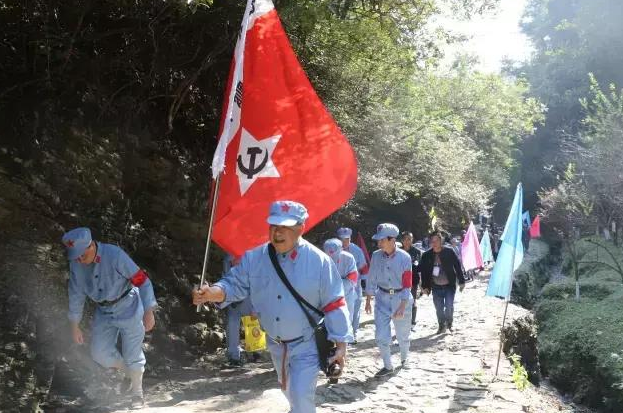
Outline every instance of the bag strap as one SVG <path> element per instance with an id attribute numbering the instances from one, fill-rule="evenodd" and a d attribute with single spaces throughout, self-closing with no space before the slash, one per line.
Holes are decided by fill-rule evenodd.
<path id="1" fill-rule="evenodd" d="M 319 310 L 308 302 L 296 291 L 287 278 L 277 259 L 276 252 L 273 245 L 269 243 L 268 248 L 269 256 L 274 268 L 282 282 L 287 288 L 299 304 L 312 328 L 314 328 L 317 326 L 317 322 L 313 319 L 309 313 L 305 308 L 306 306 L 317 314 L 321 317 L 324 317 L 324 313 Z"/>

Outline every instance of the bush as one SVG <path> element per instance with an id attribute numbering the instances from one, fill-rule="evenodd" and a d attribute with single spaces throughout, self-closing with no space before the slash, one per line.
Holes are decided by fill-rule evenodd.
<path id="1" fill-rule="evenodd" d="M 592 280 L 590 281 L 584 281 L 580 282 L 580 295 L 581 299 L 585 299 L 602 300 L 609 296 L 616 291 L 617 284 L 605 281 Z M 575 282 L 565 282 L 567 283 L 549 284 L 544 287 L 542 291 L 542 295 L 543 299 L 563 300 L 575 298 Z"/>
<path id="2" fill-rule="evenodd" d="M 536 307 L 536 318 L 539 325 L 539 355 L 543 373 L 549 376 L 550 380 L 563 391 L 574 395 L 574 401 L 602 408 L 609 412 L 623 412 L 623 348 L 620 341 L 623 336 L 623 300 L 611 298 L 622 294 L 620 285 L 618 291 L 613 287 L 603 288 L 596 294 L 594 299 L 583 299 L 579 302 L 569 299 L 543 298 Z M 554 297 L 556 292 L 564 291 L 568 284 L 562 284 L 559 286 L 548 286 L 547 297 Z M 596 283 L 584 288 L 585 293 L 596 287 Z M 603 296 L 607 289 L 612 293 L 608 296 Z"/>

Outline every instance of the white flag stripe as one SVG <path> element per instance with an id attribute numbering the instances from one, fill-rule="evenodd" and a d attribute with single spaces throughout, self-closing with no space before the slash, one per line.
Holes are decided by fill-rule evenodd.
<path id="1" fill-rule="evenodd" d="M 257 18 L 273 9 L 274 6 L 271 0 L 248 0 L 247 3 L 241 27 L 241 34 L 237 42 L 234 54 L 235 61 L 234 72 L 232 79 L 226 110 L 227 114 L 223 126 L 223 130 L 218 142 L 214 155 L 212 163 L 212 173 L 214 180 L 225 169 L 225 159 L 227 147 L 239 129 L 240 125 L 241 108 L 235 103 L 235 99 L 237 91 L 237 85 L 243 81 L 244 55 L 246 40 L 246 34 Z"/>

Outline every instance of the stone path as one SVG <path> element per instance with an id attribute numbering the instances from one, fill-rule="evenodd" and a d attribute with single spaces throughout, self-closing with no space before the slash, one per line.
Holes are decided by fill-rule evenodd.
<path id="1" fill-rule="evenodd" d="M 350 349 L 348 369 L 338 385 L 328 385 L 325 379 L 319 380 L 317 395 L 318 412 L 362 412 L 414 412 L 418 413 L 459 412 L 539 412 L 571 412 L 582 411 L 564 403 L 553 391 L 529 387 L 523 391 L 518 391 L 512 380 L 512 371 L 509 360 L 502 357 L 498 379 L 493 379 L 498 348 L 498 335 L 503 309 L 503 301 L 484 296 L 488 276 L 483 275 L 468 283 L 464 293 L 457 293 L 455 308 L 455 333 L 438 336 L 434 334 L 437 326 L 431 297 L 424 297 L 419 301 L 418 328 L 412 335 L 411 369 L 398 371 L 394 375 L 380 379 L 372 377 L 382 364 L 374 341 L 374 324 L 369 316 L 364 317 L 359 344 Z M 267 360 L 258 364 L 249 364 L 242 370 L 219 370 L 215 358 L 207 358 L 204 365 L 171 373 L 167 379 L 147 379 L 148 406 L 143 412 L 251 412 L 274 413 L 287 412 L 287 402 L 278 389 L 275 373 Z M 510 320 L 525 315 L 527 310 L 510 305 L 508 316 Z M 395 364 L 399 364 L 397 353 Z"/>

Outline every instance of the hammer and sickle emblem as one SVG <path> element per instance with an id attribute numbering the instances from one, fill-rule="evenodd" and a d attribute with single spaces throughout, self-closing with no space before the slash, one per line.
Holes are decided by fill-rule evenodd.
<path id="1" fill-rule="evenodd" d="M 255 175 L 261 172 L 267 164 L 269 156 L 268 155 L 268 151 L 264 151 L 260 148 L 256 147 L 248 147 L 247 152 L 250 158 L 248 167 L 244 165 L 241 154 L 237 156 L 237 164 L 240 171 L 245 174 L 248 179 L 252 179 L 254 175 Z M 258 155 L 259 155 L 264 152 L 264 156 L 261 162 L 256 167 L 255 163 Z"/>

